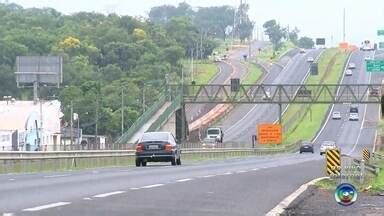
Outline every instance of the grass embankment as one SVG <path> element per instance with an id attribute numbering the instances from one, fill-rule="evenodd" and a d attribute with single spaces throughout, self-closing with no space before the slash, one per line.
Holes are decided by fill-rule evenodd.
<path id="1" fill-rule="evenodd" d="M 257 57 L 265 61 L 270 61 L 275 62 L 279 60 L 282 56 L 285 53 L 289 50 L 295 47 L 295 45 L 291 42 L 290 41 L 288 42 L 283 43 L 282 47 L 275 53 L 277 55 L 274 55 L 273 49 L 273 45 L 269 45 L 263 49 L 260 53 L 257 54 Z"/>
<path id="2" fill-rule="evenodd" d="M 262 72 L 261 68 L 257 65 L 253 63 L 247 63 L 249 62 L 243 64 L 247 67 L 248 72 L 242 81 L 242 84 L 255 84 L 260 78 L 262 74 Z"/>
<path id="3" fill-rule="evenodd" d="M 296 117 L 300 113 L 306 112 L 305 116 L 301 116 L 296 118 L 289 126 L 285 133 L 284 139 L 284 143 L 293 143 L 299 140 L 310 140 L 316 133 L 319 130 L 323 120 L 326 116 L 329 106 L 328 104 L 319 104 L 309 105 L 293 104 L 295 105 L 290 105 L 287 111 L 283 117 L 283 124 L 289 120 Z M 318 84 L 323 83 L 334 84 L 338 82 L 343 73 L 344 65 L 348 58 L 348 54 L 337 49 L 327 49 L 322 55 L 319 60 L 319 74 L 315 76 L 311 76 L 307 79 L 306 84 Z M 307 108 L 309 111 L 305 112 Z"/>
<path id="4" fill-rule="evenodd" d="M 218 67 L 213 61 L 209 60 L 196 60 L 195 62 L 194 60 L 193 71 L 193 75 L 192 72 L 191 65 L 190 61 L 185 61 L 183 62 L 184 68 L 184 74 L 186 81 L 184 82 L 188 83 L 191 83 L 192 79 L 196 82 L 197 85 L 202 84 L 208 84 L 219 71 Z"/>
<path id="5" fill-rule="evenodd" d="M 357 179 L 350 180 L 350 184 L 351 183 L 355 186 L 358 191 L 365 191 L 372 194 L 382 193 L 384 190 L 384 160 L 382 160 L 375 163 L 376 164 L 380 167 L 381 167 L 381 170 L 377 177 L 372 174 L 367 174 L 363 183 L 362 183 Z M 322 189 L 329 190 L 335 190 L 335 189 L 340 182 L 340 180 L 336 179 L 324 179 L 314 184 L 318 187 Z M 370 187 L 370 189 L 366 189 Z"/>

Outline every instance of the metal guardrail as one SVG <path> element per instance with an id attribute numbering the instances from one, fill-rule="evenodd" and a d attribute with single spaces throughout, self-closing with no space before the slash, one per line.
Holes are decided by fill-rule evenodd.
<path id="1" fill-rule="evenodd" d="M 172 102 L 170 106 L 162 113 L 156 121 L 152 123 L 152 124 L 147 131 L 156 131 L 160 129 L 169 119 L 176 110 L 180 107 L 181 103 L 181 99 L 180 97 L 176 97 Z"/>
<path id="2" fill-rule="evenodd" d="M 359 166 L 361 166 L 363 162 L 364 163 L 364 167 L 366 171 L 368 171 L 373 174 L 377 176 L 379 173 L 381 168 L 377 166 L 370 164 L 358 159 L 354 158 L 353 159 L 353 163 L 354 163 Z"/>
<path id="3" fill-rule="evenodd" d="M 382 154 L 376 153 L 372 153 L 373 158 L 380 160 L 384 160 L 384 155 Z"/>

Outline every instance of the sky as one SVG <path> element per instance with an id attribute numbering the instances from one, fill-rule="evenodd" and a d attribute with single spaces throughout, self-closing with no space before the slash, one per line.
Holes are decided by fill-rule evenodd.
<path id="1" fill-rule="evenodd" d="M 326 38 L 327 45 L 334 45 L 343 40 L 343 10 L 345 7 L 346 15 L 346 41 L 358 45 L 360 44 L 362 40 L 369 39 L 377 42 L 379 39 L 376 35 L 377 29 L 384 29 L 384 5 L 381 0 L 284 0 L 242 0 L 250 4 L 250 10 L 249 14 L 252 20 L 256 23 L 255 34 L 259 29 L 259 37 L 261 39 L 262 25 L 266 20 L 275 19 L 283 26 L 296 27 L 300 30 L 299 36 L 308 36 L 314 38 L 321 37 Z M 184 0 L 141 0 L 137 1 L 125 0 L 8 0 L 10 2 L 14 2 L 25 7 L 51 7 L 63 13 L 68 14 L 81 11 L 97 12 L 104 13 L 113 12 L 120 15 L 139 16 L 147 17 L 151 7 L 167 4 L 176 5 Z M 240 0 L 185 0 L 186 2 L 194 7 L 201 7 L 227 5 L 235 6 L 239 4 Z M 0 0 L 2 3 L 6 0 Z"/>

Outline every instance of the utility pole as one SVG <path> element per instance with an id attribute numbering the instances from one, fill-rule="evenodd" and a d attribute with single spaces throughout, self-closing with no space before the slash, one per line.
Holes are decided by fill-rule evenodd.
<path id="1" fill-rule="evenodd" d="M 123 137 L 124 131 L 124 90 L 122 87 L 121 92 L 121 134 Z"/>
<path id="2" fill-rule="evenodd" d="M 346 40 L 346 11 L 344 7 L 343 12 L 343 42 L 347 41 Z"/>
<path id="3" fill-rule="evenodd" d="M 192 49 L 191 52 L 191 76 L 193 82 L 194 79 L 194 49 Z M 184 84 L 184 76 L 182 76 L 182 81 Z"/>
<path id="4" fill-rule="evenodd" d="M 201 32 L 200 45 L 200 59 L 203 59 L 203 32 Z"/>
<path id="5" fill-rule="evenodd" d="M 96 117 L 95 132 L 95 144 L 94 148 L 97 147 L 98 141 L 97 142 L 98 132 L 98 127 L 99 111 L 99 94 L 97 91 L 96 98 Z"/>
<path id="6" fill-rule="evenodd" d="M 72 149 L 73 146 L 73 102 L 71 99 L 70 106 L 70 143 Z"/>

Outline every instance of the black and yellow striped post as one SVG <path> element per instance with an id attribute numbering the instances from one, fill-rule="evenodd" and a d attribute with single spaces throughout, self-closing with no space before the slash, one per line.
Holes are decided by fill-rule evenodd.
<path id="1" fill-rule="evenodd" d="M 340 150 L 338 149 L 330 149 L 326 151 L 326 169 L 327 175 L 335 177 L 338 176 L 340 176 L 341 170 L 341 159 Z"/>
<path id="2" fill-rule="evenodd" d="M 364 161 L 368 163 L 370 158 L 370 151 L 367 149 L 363 149 L 362 154 L 363 157 L 362 157 Z"/>

